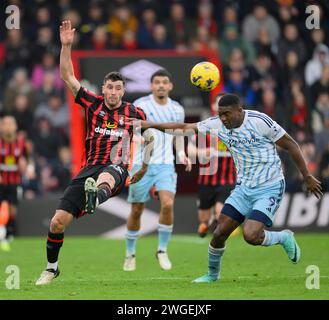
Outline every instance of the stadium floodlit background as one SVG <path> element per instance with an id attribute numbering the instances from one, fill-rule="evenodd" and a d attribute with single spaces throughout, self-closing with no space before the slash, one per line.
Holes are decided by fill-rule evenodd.
<path id="1" fill-rule="evenodd" d="M 44 246 L 49 223 L 59 198 L 79 163 L 82 141 L 81 112 L 67 93 L 59 75 L 59 21 L 70 19 L 76 30 L 73 57 L 76 74 L 87 88 L 98 91 L 104 75 L 113 69 L 122 72 L 128 79 L 126 99 L 130 101 L 148 93 L 149 76 L 157 69 L 165 67 L 173 74 L 175 88 L 171 96 L 184 106 L 187 121 L 199 121 L 213 114 L 209 104 L 214 94 L 203 94 L 190 84 L 189 73 L 194 64 L 203 60 L 214 61 L 220 69 L 222 78 L 217 91 L 237 93 L 248 107 L 266 113 L 282 125 L 298 142 L 305 156 L 309 171 L 321 180 L 325 191 L 329 191 L 329 6 L 327 1 L 272 0 L 259 2 L 253 1 L 206 0 L 186 1 L 127 0 L 97 1 L 60 0 L 56 1 L 14 0 L 3 2 L 1 10 L 0 43 L 0 113 L 14 113 L 20 131 L 30 138 L 35 169 L 24 175 L 18 217 L 18 233 L 10 253 L 0 252 L 0 265 L 17 264 L 24 270 L 24 262 L 31 261 L 22 283 L 34 298 L 41 298 L 33 290 L 33 283 L 45 264 Z M 286 153 L 280 153 L 283 162 L 287 185 L 286 193 L 273 228 L 291 228 L 300 234 L 301 246 L 307 260 L 299 269 L 294 269 L 285 261 L 280 265 L 287 275 L 268 283 L 278 289 L 287 279 L 298 286 L 282 298 L 324 298 L 321 294 L 313 296 L 305 288 L 305 268 L 309 265 L 319 265 L 324 286 L 329 277 L 328 262 L 329 192 L 320 201 L 303 193 L 301 177 Z M 196 196 L 198 168 L 195 164 L 192 173 L 185 173 L 183 165 L 177 165 L 178 177 L 178 190 L 175 205 L 175 219 L 172 249 L 178 256 L 189 247 L 192 259 L 187 255 L 183 258 L 185 267 L 179 270 L 183 263 L 177 259 L 175 271 L 166 278 L 170 288 L 176 288 L 168 279 L 172 277 L 182 284 L 206 270 L 206 255 L 208 239 L 198 239 L 196 234 L 197 224 Z M 127 193 L 126 189 L 121 196 L 110 200 L 92 217 L 88 216 L 71 225 L 65 235 L 94 236 L 121 239 L 125 231 L 125 223 L 130 207 L 126 201 Z M 226 289 L 236 285 L 236 295 L 218 296 L 215 288 L 195 296 L 182 291 L 176 298 L 210 298 L 253 298 L 244 286 L 249 286 L 247 278 L 235 266 L 234 254 L 241 252 L 246 260 L 262 263 L 263 251 L 248 247 L 240 237 L 232 240 L 232 255 L 227 252 L 227 268 L 233 268 L 232 273 L 227 275 Z M 95 237 L 89 238 L 67 238 L 60 257 L 68 270 L 72 269 L 69 250 L 76 254 L 74 246 L 93 250 L 91 243 L 98 241 L 99 249 L 106 251 L 107 243 Z M 120 288 L 119 279 L 129 280 L 129 276 L 121 272 L 124 253 L 124 241 L 112 240 L 116 249 L 116 265 L 108 270 L 102 267 L 109 282 L 112 272 L 117 279 L 116 289 Z M 143 217 L 142 233 L 146 235 L 156 232 L 159 203 L 152 199 Z M 20 17 L 19 29 L 6 29 L 6 7 L 12 4 L 18 6 Z M 140 257 L 153 255 L 156 239 L 151 236 L 141 240 L 140 251 L 146 248 Z M 108 295 L 79 295 L 77 288 L 68 293 L 58 294 L 54 298 L 84 298 L 119 297 Z M 267 265 L 285 259 L 279 250 L 272 249 L 273 255 L 266 253 Z M 313 11 L 306 12 L 309 5 L 316 5 L 319 11 L 319 26 L 315 17 L 307 25 L 307 20 Z M 27 298 L 0 288 L 0 298 Z M 61 285 L 71 285 L 75 277 L 65 278 L 64 271 Z M 159 291 L 149 298 L 174 298 Z M 264 290 L 253 296 L 260 298 L 273 298 Z M 137 294 L 123 294 L 119 298 L 138 298 Z M 269 284 L 256 280 L 255 289 Z M 151 276 L 156 277 L 158 266 L 153 265 Z M 258 277 L 266 279 L 266 272 L 259 271 Z M 81 272 L 77 286 L 84 285 Z M 197 246 L 199 255 L 196 259 L 193 246 Z M 223 263 L 223 274 L 225 278 L 226 256 Z M 102 259 L 102 252 L 93 260 Z M 5 277 L 1 267 L 0 280 Z M 26 248 L 32 251 L 27 258 Z M 78 260 L 83 264 L 83 253 Z M 111 264 L 110 251 L 107 263 Z M 250 277 L 256 277 L 257 270 Z"/>

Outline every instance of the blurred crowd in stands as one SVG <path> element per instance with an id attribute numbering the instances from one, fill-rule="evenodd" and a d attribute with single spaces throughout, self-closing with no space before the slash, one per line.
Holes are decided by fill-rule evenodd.
<path id="1" fill-rule="evenodd" d="M 68 112 L 64 87 L 59 74 L 59 59 L 60 45 L 58 28 L 61 20 L 70 19 L 76 30 L 74 48 L 96 50 L 113 49 L 133 50 L 140 49 L 172 49 L 181 52 L 189 50 L 201 51 L 206 49 L 215 50 L 220 57 L 224 78 L 224 91 L 239 94 L 247 106 L 266 113 L 279 122 L 298 142 L 305 155 L 310 171 L 321 179 L 329 191 L 329 3 L 324 1 L 270 0 L 266 1 L 190 0 L 173 1 L 167 0 L 125 0 L 97 1 L 61 0 L 53 1 L 31 0 L 8 0 L 5 5 L 14 4 L 20 8 L 20 29 L 7 30 L 2 26 L 0 37 L 0 112 L 14 114 L 19 128 L 32 142 L 34 159 L 36 166 L 35 175 L 23 181 L 27 198 L 64 189 L 70 177 L 71 158 L 69 145 Z M 320 29 L 307 29 L 305 22 L 309 14 L 304 11 L 308 5 L 317 5 L 320 10 Z M 288 190 L 294 191 L 299 176 L 291 161 L 283 153 Z"/>

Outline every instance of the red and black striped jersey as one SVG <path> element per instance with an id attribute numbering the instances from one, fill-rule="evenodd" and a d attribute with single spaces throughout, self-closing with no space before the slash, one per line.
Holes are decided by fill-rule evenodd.
<path id="1" fill-rule="evenodd" d="M 111 110 L 105 105 L 103 96 L 98 96 L 81 86 L 74 101 L 84 108 L 85 112 L 85 139 L 84 158 L 82 162 L 82 166 L 91 165 L 105 165 L 114 164 L 121 165 L 127 168 L 130 160 L 130 146 L 133 134 L 133 127 L 125 122 L 125 118 L 134 118 L 146 120 L 146 116 L 142 110 L 127 102 L 123 102 L 118 108 Z"/>
<path id="2" fill-rule="evenodd" d="M 19 170 L 19 159 L 23 157 L 28 158 L 30 150 L 30 146 L 28 141 L 24 139 L 23 135 L 19 135 L 11 141 L 8 141 L 2 137 L 0 137 L 0 185 L 19 185 L 21 182 L 21 174 Z"/>
<path id="3" fill-rule="evenodd" d="M 199 134 L 196 145 L 200 148 L 211 148 L 215 149 L 217 153 L 216 157 L 211 159 L 203 162 L 203 164 L 201 160 L 199 166 L 199 170 L 198 185 L 210 185 L 214 186 L 219 185 L 234 185 L 236 178 L 236 173 L 233 158 L 228 150 L 226 146 L 218 137 L 207 135 L 206 136 Z"/>

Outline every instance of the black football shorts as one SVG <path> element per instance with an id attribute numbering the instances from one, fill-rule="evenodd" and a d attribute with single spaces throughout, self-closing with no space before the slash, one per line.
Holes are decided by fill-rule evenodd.
<path id="1" fill-rule="evenodd" d="M 89 165 L 83 168 L 78 174 L 70 183 L 66 189 L 56 209 L 64 210 L 70 213 L 76 218 L 78 218 L 85 214 L 85 195 L 84 186 L 85 180 L 89 177 L 93 177 L 96 181 L 98 177 L 102 172 L 109 172 L 113 176 L 115 180 L 115 184 L 112 192 L 111 197 L 118 195 L 122 190 L 125 185 L 126 179 L 128 175 L 127 169 L 123 166 L 110 164 L 111 165 Z"/>
<path id="2" fill-rule="evenodd" d="M 18 203 L 17 190 L 18 186 L 16 185 L 1 185 L 0 183 L 0 203 L 5 200 L 7 200 L 9 204 L 13 205 L 17 205 Z"/>
<path id="3" fill-rule="evenodd" d="M 218 202 L 224 203 L 226 199 L 227 199 L 234 187 L 234 185 L 218 185 L 214 186 L 208 185 L 199 185 L 198 190 L 198 198 L 197 203 L 198 209 L 202 209 L 204 210 L 209 209 L 215 205 Z"/>

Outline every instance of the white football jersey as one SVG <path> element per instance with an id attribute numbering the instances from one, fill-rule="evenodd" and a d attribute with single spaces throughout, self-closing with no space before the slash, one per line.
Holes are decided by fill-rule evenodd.
<path id="1" fill-rule="evenodd" d="M 146 116 L 147 121 L 156 123 L 175 122 L 184 122 L 185 116 L 184 108 L 176 101 L 169 98 L 166 105 L 161 105 L 157 104 L 152 94 L 139 98 L 133 104 L 143 110 Z M 173 140 L 174 136 L 170 134 L 165 134 L 165 133 L 155 129 L 150 129 L 155 139 L 154 145 L 153 154 L 148 164 L 173 164 L 174 159 L 173 150 Z M 142 154 L 141 145 L 138 145 L 134 154 L 134 164 L 142 164 Z"/>
<path id="2" fill-rule="evenodd" d="M 284 129 L 268 116 L 263 113 L 251 110 L 245 110 L 245 115 L 243 123 L 240 127 L 231 129 L 226 128 L 218 116 L 207 119 L 198 123 L 198 130 L 203 133 L 208 133 L 218 136 L 228 148 L 233 157 L 237 173 L 237 185 L 241 184 L 251 188 L 268 182 L 271 183 L 278 181 L 284 178 L 280 159 L 276 147 L 275 142 L 286 134 Z"/>

